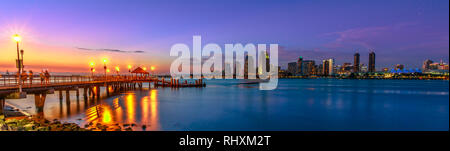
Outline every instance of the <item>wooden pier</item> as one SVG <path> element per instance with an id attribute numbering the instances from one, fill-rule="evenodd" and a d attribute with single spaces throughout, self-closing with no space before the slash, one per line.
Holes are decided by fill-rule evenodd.
<path id="1" fill-rule="evenodd" d="M 143 88 L 144 83 L 148 83 L 150 89 L 152 83 L 155 88 L 160 87 L 172 87 L 176 88 L 189 87 L 205 87 L 206 85 L 202 79 L 196 80 L 193 82 L 189 82 L 185 79 L 183 82 L 178 79 L 173 79 L 167 80 L 164 78 L 159 79 L 158 77 L 142 76 L 64 76 L 51 76 L 47 83 L 44 79 L 42 83 L 39 76 L 34 76 L 23 82 L 22 87 L 22 92 L 19 92 L 18 78 L 14 75 L 1 75 L 0 80 L 0 115 L 3 114 L 3 110 L 5 106 L 5 99 L 20 99 L 25 98 L 29 95 L 34 95 L 36 108 L 37 112 L 42 112 L 45 102 L 46 94 L 55 94 L 55 91 L 59 93 L 59 99 L 63 100 L 63 93 L 65 90 L 66 96 L 66 101 L 70 101 L 70 91 L 75 91 L 77 98 L 80 96 L 80 89 L 84 92 L 81 94 L 85 97 L 100 98 L 100 93 L 101 87 L 105 87 L 106 95 L 109 96 L 111 92 L 118 92 L 130 90 L 141 89 Z"/>

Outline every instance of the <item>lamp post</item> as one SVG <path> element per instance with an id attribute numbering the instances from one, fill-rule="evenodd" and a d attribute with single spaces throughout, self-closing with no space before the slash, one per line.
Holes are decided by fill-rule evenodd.
<path id="1" fill-rule="evenodd" d="M 119 66 L 116 66 L 115 68 L 118 76 L 121 76 L 119 74 L 120 70 Z"/>
<path id="2" fill-rule="evenodd" d="M 94 75 L 95 69 L 94 68 L 94 64 L 95 66 L 94 62 L 90 62 L 90 66 L 91 68 L 90 69 L 92 78 Z"/>
<path id="3" fill-rule="evenodd" d="M 131 74 L 131 70 L 132 66 L 130 65 L 128 65 L 128 70 L 130 76 Z"/>
<path id="4" fill-rule="evenodd" d="M 154 72 L 155 68 L 154 66 L 151 66 L 150 69 L 152 73 L 153 77 L 154 76 Z"/>
<path id="5" fill-rule="evenodd" d="M 14 41 L 16 41 L 17 47 L 17 59 L 16 63 L 18 70 L 18 78 L 19 92 L 22 93 L 21 76 L 21 72 L 22 74 L 21 69 L 22 65 L 19 54 L 19 42 L 21 41 L 21 37 L 17 34 L 16 33 L 13 37 Z"/>
<path id="6" fill-rule="evenodd" d="M 106 72 L 107 74 L 107 68 L 106 64 L 107 60 L 105 59 L 103 59 L 104 66 L 104 70 L 105 79 L 106 81 L 107 76 Z"/>

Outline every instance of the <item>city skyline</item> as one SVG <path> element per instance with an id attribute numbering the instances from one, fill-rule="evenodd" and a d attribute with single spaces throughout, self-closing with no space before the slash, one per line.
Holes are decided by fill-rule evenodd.
<path id="1" fill-rule="evenodd" d="M 24 38 L 20 46 L 25 50 L 24 59 L 25 69 L 49 69 L 55 72 L 75 71 L 80 72 L 89 72 L 89 63 L 93 61 L 101 68 L 101 59 L 108 58 L 110 65 L 125 68 L 130 64 L 134 66 L 155 66 L 160 73 L 167 73 L 174 57 L 169 56 L 170 46 L 176 43 L 192 43 L 191 39 L 193 35 L 202 35 L 205 43 L 214 42 L 219 44 L 240 42 L 247 43 L 279 43 L 280 47 L 279 65 L 286 68 L 288 62 L 297 61 L 298 56 L 318 61 L 334 57 L 336 65 L 353 61 L 353 55 L 357 50 L 361 55 L 360 63 L 368 65 L 368 52 L 373 49 L 377 54 L 376 70 L 402 63 L 407 68 L 420 68 L 425 59 L 448 62 L 449 50 L 449 16 L 448 1 L 393 1 L 355 1 L 326 2 L 288 1 L 281 3 L 274 1 L 257 2 L 253 1 L 240 2 L 236 1 L 219 2 L 220 6 L 208 1 L 178 2 L 174 3 L 158 1 L 97 1 L 93 2 L 71 1 L 59 2 L 44 0 L 39 2 L 33 1 L 15 1 L 1 2 L 0 9 L 0 50 L 2 54 L 0 61 L 0 72 L 9 71 L 14 72 L 15 44 L 11 39 L 12 35 L 19 34 Z"/>

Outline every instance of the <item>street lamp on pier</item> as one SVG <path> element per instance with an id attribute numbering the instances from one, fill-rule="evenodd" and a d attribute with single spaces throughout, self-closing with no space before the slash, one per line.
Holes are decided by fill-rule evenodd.
<path id="1" fill-rule="evenodd" d="M 119 66 L 116 66 L 115 68 L 118 76 L 121 76 L 119 74 L 120 70 Z"/>
<path id="2" fill-rule="evenodd" d="M 17 46 L 17 56 L 16 65 L 18 69 L 18 80 L 19 92 L 22 93 L 22 86 L 21 77 L 22 71 L 21 73 L 22 69 L 21 70 L 22 66 L 22 62 L 20 58 L 19 51 L 19 42 L 21 41 L 21 37 L 17 34 L 16 33 L 13 37 L 13 40 L 16 42 Z M 23 50 L 22 53 L 23 55 Z"/>
<path id="3" fill-rule="evenodd" d="M 95 63 L 94 62 L 90 62 L 90 66 L 91 68 L 90 69 L 92 78 L 94 76 L 95 68 L 94 70 Z"/>
<path id="4" fill-rule="evenodd" d="M 107 60 L 108 59 L 103 59 L 104 67 L 105 81 L 107 77 L 107 74 L 105 73 L 109 72 L 109 68 L 108 70 L 106 64 Z"/>

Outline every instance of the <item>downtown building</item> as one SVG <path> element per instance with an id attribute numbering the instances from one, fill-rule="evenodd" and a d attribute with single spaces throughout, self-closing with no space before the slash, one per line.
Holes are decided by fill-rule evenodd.
<path id="1" fill-rule="evenodd" d="M 369 59 L 368 72 L 372 72 L 370 73 L 376 72 L 375 63 L 375 54 L 373 50 L 369 53 Z"/>

